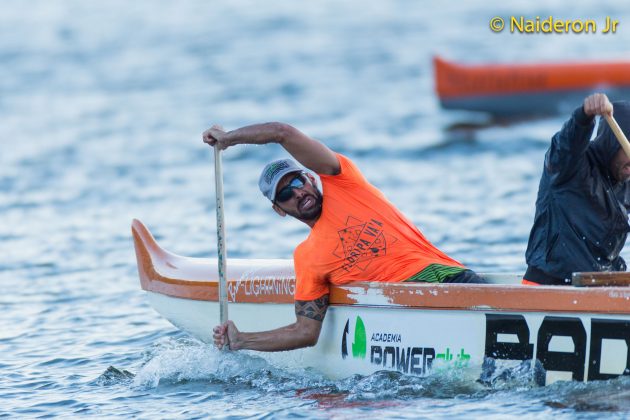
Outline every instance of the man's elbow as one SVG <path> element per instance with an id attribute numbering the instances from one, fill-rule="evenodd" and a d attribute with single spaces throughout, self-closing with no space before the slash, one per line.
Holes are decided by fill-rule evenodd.
<path id="1" fill-rule="evenodd" d="M 318 341 L 319 335 L 314 335 L 316 336 L 308 336 L 304 341 L 304 347 L 313 347 L 317 345 Z"/>
<path id="2" fill-rule="evenodd" d="M 304 331 L 300 341 L 302 347 L 312 347 L 317 345 L 321 329 L 322 328 L 315 328 Z"/>
<path id="3" fill-rule="evenodd" d="M 275 134 L 275 138 L 278 143 L 283 144 L 290 138 L 293 136 L 296 130 L 295 128 L 288 124 L 280 122 L 272 122 L 268 125 L 271 125 Z"/>

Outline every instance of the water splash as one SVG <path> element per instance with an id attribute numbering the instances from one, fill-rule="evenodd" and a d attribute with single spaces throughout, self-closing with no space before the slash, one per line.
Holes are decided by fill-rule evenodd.
<path id="1" fill-rule="evenodd" d="M 120 384 L 130 384 L 133 380 L 135 376 L 134 374 L 128 371 L 123 369 L 119 369 L 113 366 L 109 366 L 104 373 L 100 375 L 97 379 L 93 381 L 94 384 L 102 386 L 110 386 Z"/>
<path id="2" fill-rule="evenodd" d="M 513 389 L 526 389 L 544 385 L 545 381 L 545 371 L 540 361 L 536 360 L 533 365 L 531 360 L 518 361 L 498 360 L 491 358 L 486 358 L 483 363 L 482 368 L 482 373 L 479 378 L 479 382 L 484 384 L 494 390 Z"/>
<path id="3" fill-rule="evenodd" d="M 269 391 L 288 391 L 315 386 L 326 386 L 329 382 L 322 375 L 307 369 L 285 369 L 279 368 L 253 353 L 245 351 L 234 352 L 226 351 L 220 351 L 199 341 L 189 338 L 169 339 L 157 344 L 155 348 L 145 355 L 146 360 L 134 378 L 132 386 L 147 389 L 156 388 L 162 383 L 172 383 L 192 381 L 204 381 L 217 384 L 230 385 L 239 385 Z"/>
<path id="4" fill-rule="evenodd" d="M 433 398 L 444 398 L 482 396 L 494 391 L 512 388 L 522 388 L 531 382 L 531 373 L 524 370 L 512 372 L 508 382 L 506 373 L 501 373 L 491 381 L 479 381 L 476 371 L 464 368 L 454 369 L 436 369 L 435 373 L 427 377 L 420 377 L 382 370 L 368 376 L 356 375 L 340 380 L 330 380 L 312 369 L 280 367 L 252 352 L 242 351 L 235 352 L 221 351 L 191 338 L 167 338 L 156 344 L 154 348 L 145 354 L 145 361 L 133 379 L 132 387 L 147 389 L 156 388 L 163 384 L 199 381 L 225 386 L 235 385 L 268 392 L 293 392 L 307 398 L 342 400 L 349 402 L 363 401 L 404 400 L 426 397 Z"/>

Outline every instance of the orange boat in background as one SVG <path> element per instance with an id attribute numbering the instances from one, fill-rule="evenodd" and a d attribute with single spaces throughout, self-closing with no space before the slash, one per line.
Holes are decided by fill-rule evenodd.
<path id="1" fill-rule="evenodd" d="M 500 116 L 509 116 L 533 114 L 549 114 L 569 111 L 576 107 L 588 94 L 595 92 L 604 92 L 613 100 L 627 99 L 630 95 L 630 61 L 607 62 L 516 64 L 476 65 L 463 65 L 449 62 L 439 57 L 433 58 L 436 89 L 441 105 L 446 109 L 455 109 L 487 112 Z"/>

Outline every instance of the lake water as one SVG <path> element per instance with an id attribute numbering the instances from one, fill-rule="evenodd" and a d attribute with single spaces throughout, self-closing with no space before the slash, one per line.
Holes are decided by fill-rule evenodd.
<path id="1" fill-rule="evenodd" d="M 486 386 L 451 373 L 419 378 L 382 373 L 332 382 L 313 371 L 289 370 L 270 365 L 253 353 L 221 354 L 178 331 L 149 307 L 138 281 L 130 229 L 134 216 L 147 224 L 165 248 L 182 255 L 201 257 L 216 255 L 212 153 L 201 141 L 201 132 L 215 122 L 229 129 L 256 122 L 287 121 L 353 159 L 369 178 L 443 250 L 478 271 L 521 272 L 543 157 L 551 135 L 560 127 L 568 112 L 541 119 L 488 124 L 488 117 L 440 109 L 433 90 L 432 55 L 469 63 L 628 58 L 630 11 L 622 1 L 548 1 L 541 7 L 526 1 L 511 2 L 319 1 L 153 1 L 5 0 L 0 13 L 0 417 L 265 418 L 355 418 L 359 416 L 407 418 L 546 418 L 630 417 L 630 381 L 626 378 L 587 384 L 564 382 L 540 389 L 525 375 Z M 288 258 L 308 231 L 300 222 L 278 219 L 256 188 L 257 175 L 266 161 L 283 155 L 280 146 L 239 146 L 224 153 L 224 174 L 229 256 L 241 258 Z M 604 20 L 607 15 L 621 22 L 617 34 L 494 34 L 488 27 L 491 17 L 512 15 Z M 477 128 L 452 130 L 462 123 Z"/>

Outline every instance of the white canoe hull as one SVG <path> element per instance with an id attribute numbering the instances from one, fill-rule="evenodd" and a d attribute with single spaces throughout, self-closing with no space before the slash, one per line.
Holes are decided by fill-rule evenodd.
<path id="1" fill-rule="evenodd" d="M 273 362 L 289 367 L 311 367 L 331 378 L 342 378 L 357 374 L 367 375 L 380 370 L 389 370 L 423 376 L 436 369 L 449 368 L 461 368 L 477 379 L 482 373 L 482 365 L 486 357 L 518 363 L 523 360 L 540 360 L 546 372 L 544 382 L 548 384 L 558 380 L 580 380 L 606 379 L 629 373 L 630 316 L 624 315 L 482 311 L 413 309 L 355 305 L 357 306 L 331 306 L 327 314 L 318 343 L 315 347 L 277 354 L 259 354 Z M 183 299 L 149 292 L 149 301 L 158 312 L 177 327 L 205 342 L 211 342 L 211 328 L 219 323 L 219 306 L 217 302 Z M 294 306 L 290 304 L 231 303 L 229 307 L 230 318 L 244 331 L 268 330 L 289 324 L 295 319 Z"/>

